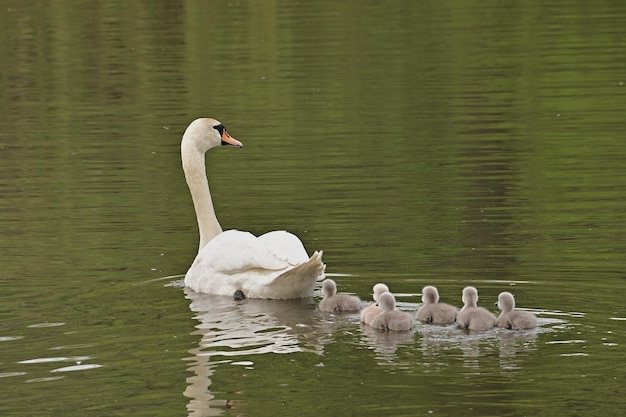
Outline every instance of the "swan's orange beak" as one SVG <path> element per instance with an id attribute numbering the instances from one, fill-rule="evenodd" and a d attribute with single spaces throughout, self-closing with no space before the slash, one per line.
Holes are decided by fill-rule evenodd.
<path id="1" fill-rule="evenodd" d="M 239 147 L 243 147 L 243 144 L 239 141 L 228 134 L 226 130 L 224 129 L 221 137 L 222 145 L 227 145 Z"/>

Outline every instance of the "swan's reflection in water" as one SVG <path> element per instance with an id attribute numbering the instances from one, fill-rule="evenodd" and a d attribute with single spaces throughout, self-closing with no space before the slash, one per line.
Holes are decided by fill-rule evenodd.
<path id="1" fill-rule="evenodd" d="M 193 356 L 187 359 L 191 362 L 190 370 L 195 374 L 187 379 L 188 386 L 184 393 L 190 400 L 188 406 L 189 416 L 210 416 L 222 414 L 225 406 L 231 406 L 225 401 L 217 401 L 210 390 L 211 378 L 218 365 L 225 363 L 247 365 L 239 360 L 235 357 L 269 353 L 283 353 L 308 352 L 322 354 L 335 325 L 332 321 L 326 320 L 318 310 L 313 299 L 287 300 L 253 300 L 235 301 L 231 298 L 197 293 L 185 287 L 186 297 L 191 300 L 190 309 L 197 314 L 193 317 L 199 321 L 193 334 L 200 336 L 199 346 L 189 351 Z"/>

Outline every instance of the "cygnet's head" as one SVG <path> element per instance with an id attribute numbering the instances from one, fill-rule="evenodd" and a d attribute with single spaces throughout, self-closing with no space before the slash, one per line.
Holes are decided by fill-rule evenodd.
<path id="1" fill-rule="evenodd" d="M 515 300 L 513 295 L 509 292 L 503 292 L 499 294 L 497 304 L 498 308 L 504 312 L 512 311 L 515 307 Z"/>
<path id="2" fill-rule="evenodd" d="M 438 303 L 439 299 L 439 294 L 437 288 L 433 286 L 427 286 L 422 289 L 422 302 L 426 304 L 433 304 Z"/>
<path id="3" fill-rule="evenodd" d="M 227 145 L 239 147 L 244 146 L 241 142 L 230 136 L 221 122 L 211 118 L 199 118 L 190 123 L 183 136 L 183 144 L 191 144 L 199 151 L 203 153 L 212 148 L 223 145 Z"/>
<path id="4" fill-rule="evenodd" d="M 476 288 L 470 286 L 463 288 L 463 291 L 462 300 L 465 305 L 476 305 L 478 300 L 478 292 Z"/>
<path id="5" fill-rule="evenodd" d="M 379 306 L 385 311 L 392 311 L 395 309 L 396 303 L 395 297 L 389 292 L 385 292 L 380 295 L 378 302 Z"/>
<path id="6" fill-rule="evenodd" d="M 332 279 L 325 279 L 322 284 L 322 291 L 325 297 L 330 297 L 336 294 L 337 291 L 336 284 Z"/>
<path id="7" fill-rule="evenodd" d="M 382 283 L 377 283 L 373 288 L 373 297 L 374 301 L 378 302 L 379 300 L 380 295 L 384 293 L 385 292 L 389 292 L 389 290 L 388 286 Z"/>

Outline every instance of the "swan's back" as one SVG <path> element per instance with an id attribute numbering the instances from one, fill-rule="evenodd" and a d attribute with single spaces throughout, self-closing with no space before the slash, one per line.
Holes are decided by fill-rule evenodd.
<path id="1" fill-rule="evenodd" d="M 188 271 L 184 279 L 185 285 L 197 292 L 219 295 L 232 296 L 238 289 L 248 298 L 275 299 L 292 299 L 312 297 L 317 280 L 324 276 L 325 265 L 322 261 L 322 252 L 316 252 L 305 262 L 296 266 L 287 265 L 280 269 L 262 268 L 258 267 L 254 268 L 236 269 L 234 273 L 211 262 L 210 256 L 204 256 L 206 251 L 202 251 L 198 256 Z"/>

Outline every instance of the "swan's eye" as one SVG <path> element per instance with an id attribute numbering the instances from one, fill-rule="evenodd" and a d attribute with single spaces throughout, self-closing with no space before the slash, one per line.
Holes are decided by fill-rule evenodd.
<path id="1" fill-rule="evenodd" d="M 212 127 L 215 129 L 219 132 L 220 136 L 222 136 L 224 132 L 225 128 L 223 124 L 219 124 L 215 126 Z"/>

